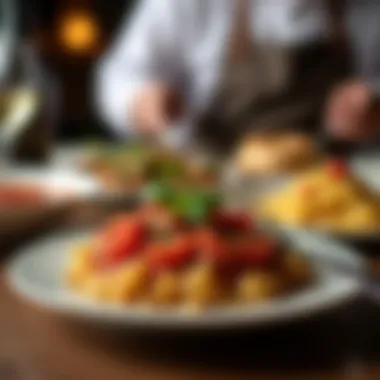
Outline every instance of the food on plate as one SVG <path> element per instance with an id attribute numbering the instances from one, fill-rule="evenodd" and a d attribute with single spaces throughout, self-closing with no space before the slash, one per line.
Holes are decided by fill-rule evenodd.
<path id="1" fill-rule="evenodd" d="M 164 180 L 181 183 L 186 182 L 195 182 L 206 185 L 214 183 L 217 178 L 217 174 L 216 165 L 210 160 L 200 156 L 184 157 L 178 153 L 164 149 L 155 147 L 145 146 L 136 143 L 127 146 L 113 147 L 100 146 L 91 151 L 82 164 L 83 168 L 98 178 L 109 188 L 119 190 L 131 190 L 139 188 L 149 181 Z"/>
<path id="2" fill-rule="evenodd" d="M 308 227 L 315 227 L 339 232 L 358 233 L 367 233 L 379 229 L 380 225 L 380 197 L 366 186 L 360 179 L 356 178 L 345 161 L 336 159 L 327 162 L 301 175 L 286 187 L 275 194 L 269 196 L 264 200 L 262 208 L 262 217 L 281 224 Z"/>
<path id="3" fill-rule="evenodd" d="M 299 133 L 293 132 L 265 131 L 267 132 L 256 133 L 246 136 L 238 148 L 236 154 L 235 159 L 236 167 L 241 173 L 250 175 L 276 174 L 296 171 L 306 167 L 315 161 L 317 157 L 317 149 L 313 141 L 307 135 Z"/>
<path id="4" fill-rule="evenodd" d="M 251 303 L 266 301 L 283 294 L 301 289 L 312 281 L 313 274 L 308 262 L 303 256 L 293 252 L 275 238 L 259 231 L 245 213 L 225 209 L 219 195 L 215 191 L 195 189 L 180 190 L 168 188 L 147 192 L 146 201 L 134 211 L 114 217 L 89 241 L 74 247 L 65 276 L 68 285 L 79 293 L 94 300 L 120 304 L 148 304 L 156 306 L 182 306 L 197 310 L 216 304 Z"/>

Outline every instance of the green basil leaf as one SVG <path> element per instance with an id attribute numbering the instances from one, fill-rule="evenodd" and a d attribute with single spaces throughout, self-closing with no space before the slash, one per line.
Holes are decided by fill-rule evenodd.
<path id="1" fill-rule="evenodd" d="M 142 197 L 144 201 L 155 202 L 165 204 L 170 207 L 170 201 L 173 197 L 173 189 L 169 186 L 161 182 L 150 182 L 143 188 L 142 193 Z"/>

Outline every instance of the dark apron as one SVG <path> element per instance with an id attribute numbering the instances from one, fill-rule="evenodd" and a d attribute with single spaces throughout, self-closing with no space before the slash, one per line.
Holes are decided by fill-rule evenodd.
<path id="1" fill-rule="evenodd" d="M 247 105 L 239 114 L 231 116 L 223 113 L 223 105 L 216 99 L 207 110 L 199 119 L 196 129 L 196 138 L 201 144 L 213 149 L 225 151 L 233 148 L 240 137 L 249 131 L 271 128 L 280 129 L 286 128 L 299 129 L 313 133 L 320 131 L 322 110 L 328 93 L 336 83 L 352 74 L 351 55 L 347 48 L 334 49 L 331 43 L 327 42 L 318 42 L 311 45 L 295 48 L 290 51 L 290 76 L 287 87 L 275 96 L 260 98 Z"/>

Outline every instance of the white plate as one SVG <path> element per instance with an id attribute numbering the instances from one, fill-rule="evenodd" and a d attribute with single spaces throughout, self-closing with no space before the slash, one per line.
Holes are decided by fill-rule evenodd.
<path id="1" fill-rule="evenodd" d="M 51 201 L 57 201 L 69 198 L 82 198 L 97 194 L 103 191 L 101 186 L 93 179 L 83 174 L 76 173 L 74 170 L 67 169 L 43 168 L 33 167 L 13 167 L 0 170 L 0 184 L 23 184 L 31 186 L 36 186 L 40 187 Z"/>
<path id="2" fill-rule="evenodd" d="M 348 232 L 328 229 L 324 227 L 289 225 L 259 219 L 259 223 L 268 228 L 282 232 L 306 233 L 307 231 L 312 233 L 350 242 L 365 243 L 380 242 L 380 231 L 356 232 Z M 266 198 L 272 194 L 276 194 L 298 177 L 290 176 L 286 177 L 263 178 L 252 179 L 243 186 L 239 184 L 236 189 L 234 198 L 240 200 L 244 199 L 242 204 L 251 204 L 253 209 L 255 204 L 260 204 Z M 373 154 L 362 154 L 355 156 L 350 163 L 351 169 L 354 176 L 361 179 L 370 190 L 380 193 L 380 154 Z"/>
<path id="3" fill-rule="evenodd" d="M 0 240 L 12 241 L 20 236 L 36 228 L 50 222 L 50 218 L 57 218 L 56 213 L 60 212 L 61 208 L 66 206 L 67 202 L 87 199 L 102 193 L 102 189 L 97 183 L 90 179 L 69 170 L 44 169 L 34 168 L 19 168 L 1 168 L 0 173 L 0 184 L 8 185 L 13 184 L 29 186 L 40 188 L 46 198 L 41 202 L 26 205 L 22 203 L 18 204 L 5 205 L 0 208 Z"/>
<path id="4" fill-rule="evenodd" d="M 352 169 L 355 175 L 359 177 L 372 189 L 380 193 L 380 154 L 377 152 L 369 152 L 365 154 L 359 154 L 353 157 L 351 164 Z"/>
<path id="5" fill-rule="evenodd" d="M 9 264 L 7 271 L 7 278 L 11 287 L 27 299 L 64 314 L 109 325 L 140 328 L 195 329 L 234 328 L 245 326 L 257 327 L 268 324 L 310 316 L 318 312 L 330 309 L 348 301 L 360 291 L 359 284 L 354 280 L 336 272 L 320 263 L 316 264 L 317 281 L 308 288 L 295 294 L 266 303 L 251 305 L 214 307 L 195 315 L 180 309 L 154 309 L 150 307 L 109 305 L 93 302 L 76 295 L 64 285 L 63 274 L 67 263 L 68 253 L 75 244 L 89 237 L 88 233 L 78 233 L 66 232 L 37 242 L 21 251 Z M 346 265 L 362 268 L 363 264 L 353 251 L 333 241 L 308 234 L 290 234 L 286 237 L 299 249 L 312 259 L 318 259 L 327 255 L 341 261 Z"/>

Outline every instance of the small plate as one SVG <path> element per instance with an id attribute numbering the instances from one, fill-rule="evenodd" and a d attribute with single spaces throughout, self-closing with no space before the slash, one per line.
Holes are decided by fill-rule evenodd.
<path id="1" fill-rule="evenodd" d="M 302 233 L 309 232 L 331 238 L 358 243 L 368 243 L 380 241 L 380 229 L 366 232 L 343 231 L 314 226 L 310 226 L 290 225 L 266 220 L 258 215 L 258 223 L 264 227 L 274 231 Z M 265 179 L 253 179 L 250 183 L 243 186 L 239 184 L 236 188 L 234 196 L 235 199 L 244 199 L 244 205 L 250 205 L 254 211 L 255 204 L 258 205 L 266 198 L 279 192 L 290 183 L 298 177 L 289 176 L 287 177 L 276 177 Z M 380 192 L 380 183 L 378 174 L 380 162 L 380 154 L 376 159 L 365 156 L 359 156 L 350 163 L 352 172 L 354 176 L 359 178 L 373 191 Z"/>
<path id="2" fill-rule="evenodd" d="M 352 158 L 351 162 L 351 166 L 354 173 L 366 183 L 371 189 L 380 193 L 380 154 L 377 152 L 371 152 L 358 154 Z"/>
<path id="3" fill-rule="evenodd" d="M 59 169 L 49 168 L 43 169 L 35 167 L 20 168 L 16 167 L 13 167 L 0 170 L 0 187 L 2 184 L 6 185 L 13 184 L 22 186 L 24 183 L 26 187 L 31 186 L 40 188 L 49 201 L 53 202 L 75 198 L 82 198 L 97 194 L 103 191 L 102 187 L 95 181 L 89 177 L 68 169 Z"/>
<path id="4" fill-rule="evenodd" d="M 360 270 L 365 266 L 354 251 L 334 241 L 309 234 L 289 234 L 285 236 L 290 243 L 312 261 L 316 274 L 316 281 L 306 289 L 291 295 L 255 305 L 213 307 L 195 314 L 185 310 L 173 308 L 156 309 L 152 307 L 144 307 L 123 305 L 119 306 L 99 303 L 82 298 L 66 287 L 63 276 L 68 261 L 69 253 L 73 246 L 90 237 L 91 233 L 66 232 L 43 239 L 21 250 L 9 264 L 7 268 L 7 277 L 9 285 L 22 296 L 31 301 L 60 313 L 81 319 L 96 322 L 110 326 L 141 328 L 190 329 L 221 329 L 247 327 L 258 327 L 268 324 L 274 324 L 312 315 L 339 306 L 353 298 L 360 290 L 359 282 L 335 271 L 323 264 L 323 257 L 329 257 Z"/>
<path id="5" fill-rule="evenodd" d="M 102 194 L 103 190 L 96 182 L 84 176 L 75 173 L 69 170 L 64 170 L 29 168 L 7 168 L 0 171 L 0 186 L 16 185 L 18 187 L 27 189 L 30 188 L 35 189 L 42 194 L 40 199 L 35 203 L 14 202 L 10 203 L 0 203 L 0 242 L 13 240 L 36 227 L 50 222 L 51 217 L 65 207 L 67 203 L 88 199 Z"/>

